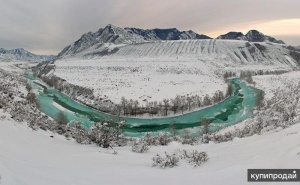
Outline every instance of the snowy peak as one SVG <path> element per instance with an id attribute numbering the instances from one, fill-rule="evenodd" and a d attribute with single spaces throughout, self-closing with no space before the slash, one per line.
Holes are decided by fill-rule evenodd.
<path id="1" fill-rule="evenodd" d="M 221 39 L 232 40 L 247 40 L 247 39 L 243 33 L 239 32 L 229 32 L 229 33 L 222 35 L 218 36 L 217 39 Z"/>
<path id="2" fill-rule="evenodd" d="M 129 32 L 131 32 L 142 36 L 146 41 L 165 40 L 183 40 L 202 39 L 211 39 L 211 38 L 205 35 L 200 35 L 190 30 L 188 31 L 182 31 L 182 32 L 175 28 L 163 29 L 157 29 L 159 28 L 153 29 L 149 29 L 145 30 L 137 28 L 124 28 Z"/>
<path id="3" fill-rule="evenodd" d="M 262 33 L 256 30 L 251 30 L 245 35 L 240 32 L 230 32 L 226 34 L 218 36 L 217 39 L 235 40 L 243 40 L 253 42 L 269 42 L 281 44 L 285 44 L 282 40 L 278 40 L 272 37 L 265 35 Z"/>
<path id="4" fill-rule="evenodd" d="M 23 56 L 28 55 L 29 55 L 29 52 L 28 52 L 22 48 L 18 48 L 16 49 L 12 49 L 11 52 L 16 55 L 22 56 L 23 54 Z"/>
<path id="5" fill-rule="evenodd" d="M 192 31 L 185 31 L 181 32 L 175 28 L 163 29 L 145 29 L 147 30 L 136 28 L 122 28 L 109 24 L 105 28 L 101 28 L 95 33 L 90 32 L 85 34 L 78 40 L 72 44 L 66 47 L 63 51 L 59 53 L 58 57 L 72 56 L 89 48 L 93 46 L 97 48 L 101 47 L 101 44 L 106 43 L 111 43 L 116 45 L 123 44 L 132 44 L 148 42 L 164 40 L 180 40 L 203 39 L 212 39 L 205 35 L 198 34 Z"/>
<path id="6" fill-rule="evenodd" d="M 270 42 L 282 44 L 286 44 L 281 40 L 278 40 L 272 37 L 265 35 L 262 33 L 256 30 L 251 30 L 245 35 L 248 41 L 255 42 Z"/>
<path id="7" fill-rule="evenodd" d="M 197 39 L 211 39 L 211 38 L 207 36 L 202 34 L 198 34 L 191 30 L 187 31 L 183 31 L 181 34 L 181 40 L 187 40 L 192 39 L 190 40 Z"/>
<path id="8" fill-rule="evenodd" d="M 103 29 L 99 29 L 99 31 L 93 34 L 96 38 L 97 42 L 107 43 L 122 44 L 131 44 L 136 43 L 145 42 L 145 41 L 142 36 L 131 32 L 129 32 L 125 29 L 109 24 Z"/>
<path id="9" fill-rule="evenodd" d="M 39 62 L 44 61 L 51 60 L 55 59 L 56 56 L 52 55 L 36 55 L 30 52 L 29 52 L 22 48 L 13 49 L 9 50 L 2 48 L 0 48 L 0 61 L 24 61 L 35 62 Z"/>
<path id="10" fill-rule="evenodd" d="M 246 34 L 246 38 L 250 41 L 257 42 L 264 42 L 265 40 L 265 35 L 262 33 L 256 30 L 251 30 Z"/>

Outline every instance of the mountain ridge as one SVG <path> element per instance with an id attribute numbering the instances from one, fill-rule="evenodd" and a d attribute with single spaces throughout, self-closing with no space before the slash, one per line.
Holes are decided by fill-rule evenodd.
<path id="1" fill-rule="evenodd" d="M 30 52 L 22 48 L 10 49 L 10 50 L 2 48 L 0 48 L 0 61 L 20 61 L 37 62 L 46 61 L 55 59 L 57 57 L 54 55 L 37 55 Z"/>
<path id="2" fill-rule="evenodd" d="M 93 33 L 89 32 L 84 34 L 76 41 L 70 45 L 64 48 L 58 55 L 58 57 L 63 57 L 69 55 L 73 55 L 86 49 L 96 44 L 110 43 L 117 44 L 135 44 L 139 43 L 148 42 L 168 40 L 180 40 L 203 39 L 212 39 L 205 35 L 196 33 L 191 30 L 187 31 L 180 31 L 176 28 L 158 29 L 160 28 L 150 29 L 130 28 L 128 27 L 122 28 L 109 24 L 105 28 L 101 28 L 97 31 Z"/>
<path id="3" fill-rule="evenodd" d="M 159 29 L 161 28 L 149 29 L 131 28 L 127 27 L 123 28 L 108 24 L 106 27 L 102 28 L 95 32 L 89 32 L 84 34 L 77 40 L 73 43 L 64 48 L 58 55 L 58 58 L 61 58 L 73 56 L 90 48 L 90 50 L 94 50 L 93 53 L 108 54 L 112 51 L 116 51 L 119 47 L 118 46 L 123 45 L 138 44 L 148 42 L 166 41 L 177 40 L 194 40 L 213 39 L 207 35 L 199 34 L 191 30 L 187 31 L 180 31 L 175 28 Z M 240 32 L 230 32 L 226 34 L 218 36 L 217 39 L 234 40 L 242 40 L 252 42 L 268 42 L 280 44 L 286 44 L 282 41 L 278 40 L 272 37 L 264 34 L 256 30 L 251 30 L 245 35 Z M 108 47 L 103 47 L 104 44 L 108 44 Z"/>
<path id="4" fill-rule="evenodd" d="M 216 39 L 233 40 L 241 40 L 253 42 L 270 42 L 280 44 L 285 44 L 282 40 L 278 40 L 273 37 L 266 35 L 256 30 L 249 30 L 245 36 L 242 32 L 235 32 L 233 31 L 229 32 L 226 34 L 218 36 Z"/>

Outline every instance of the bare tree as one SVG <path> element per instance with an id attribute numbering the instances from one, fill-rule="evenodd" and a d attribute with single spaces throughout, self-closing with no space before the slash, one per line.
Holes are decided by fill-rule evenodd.
<path id="1" fill-rule="evenodd" d="M 130 99 L 128 102 L 127 106 L 128 112 L 130 115 L 134 115 L 134 103 L 133 99 Z"/>
<path id="2" fill-rule="evenodd" d="M 135 117 L 137 114 L 137 112 L 139 104 L 138 100 L 135 100 L 134 103 L 134 111 Z"/>
<path id="3" fill-rule="evenodd" d="M 182 115 L 185 109 L 186 100 L 185 96 L 181 96 L 181 104 L 180 108 L 182 113 Z"/>
<path id="4" fill-rule="evenodd" d="M 149 102 L 148 105 L 150 112 L 149 110 L 151 116 L 153 112 L 153 102 Z"/>
<path id="5" fill-rule="evenodd" d="M 231 96 L 231 95 L 233 92 L 232 86 L 229 84 L 227 84 L 227 87 L 225 96 L 227 97 Z"/>
<path id="6" fill-rule="evenodd" d="M 204 134 L 208 134 L 209 132 L 209 130 L 210 120 L 206 118 L 202 118 L 204 119 L 200 120 L 200 124 L 202 127 L 202 133 Z"/>
<path id="7" fill-rule="evenodd" d="M 189 112 L 191 110 L 191 106 L 192 98 L 188 96 L 186 99 L 188 107 Z"/>
<path id="8" fill-rule="evenodd" d="M 121 114 L 122 109 L 122 105 L 121 104 L 117 104 L 115 108 L 116 108 L 117 115 L 120 116 Z"/>
<path id="9" fill-rule="evenodd" d="M 221 91 L 217 91 L 219 92 L 219 96 L 220 100 L 221 101 L 225 99 L 224 93 Z"/>
<path id="10" fill-rule="evenodd" d="M 211 99 L 207 93 L 206 95 L 203 99 L 203 104 L 206 106 L 211 105 Z"/>
<path id="11" fill-rule="evenodd" d="M 158 103 L 157 101 L 154 101 L 154 106 L 153 104 L 154 108 L 154 112 L 152 113 L 157 114 L 158 114 L 158 108 L 159 110 Z"/>
<path id="12" fill-rule="evenodd" d="M 65 114 L 61 111 L 57 114 L 57 122 L 61 125 L 66 125 L 68 122 L 68 120 Z"/>
<path id="13" fill-rule="evenodd" d="M 165 116 L 169 115 L 168 114 L 169 103 L 169 99 L 163 99 L 164 107 L 165 112 Z"/>
<path id="14" fill-rule="evenodd" d="M 126 115 L 127 114 L 126 109 L 127 104 L 128 102 L 124 96 L 121 98 L 121 104 L 123 108 L 123 114 Z"/>
<path id="15" fill-rule="evenodd" d="M 163 106 L 161 100 L 158 105 L 161 116 L 163 115 L 163 111 L 162 108 Z"/>
<path id="16" fill-rule="evenodd" d="M 202 98 L 201 97 L 197 95 L 196 99 L 197 97 L 197 106 L 200 107 L 202 106 Z"/>
<path id="17" fill-rule="evenodd" d="M 180 96 L 178 95 L 176 95 L 175 99 L 172 100 L 173 105 L 172 108 L 173 112 L 174 110 L 174 113 L 175 115 L 178 109 L 181 105 Z"/>
<path id="18" fill-rule="evenodd" d="M 177 131 L 176 127 L 176 123 L 175 122 L 171 122 L 170 125 L 170 131 L 174 138 L 176 134 L 176 129 Z"/>

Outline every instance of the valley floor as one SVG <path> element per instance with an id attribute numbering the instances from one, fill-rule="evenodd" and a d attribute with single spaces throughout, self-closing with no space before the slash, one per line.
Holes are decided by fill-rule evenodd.
<path id="1" fill-rule="evenodd" d="M 174 58 L 169 59 L 141 59 L 133 61 L 120 59 L 112 60 L 86 60 L 59 61 L 55 62 L 56 68 L 54 74 L 64 79 L 73 84 L 94 89 L 95 96 L 110 100 L 119 104 L 123 95 L 127 99 L 139 100 L 140 103 L 145 104 L 145 101 L 161 101 L 165 98 L 175 98 L 176 95 L 195 95 L 204 96 L 207 94 L 211 95 L 218 90 L 225 92 L 227 86 L 223 79 L 218 77 L 214 72 L 209 65 L 205 65 L 203 61 L 192 60 L 190 61 L 184 61 Z"/>

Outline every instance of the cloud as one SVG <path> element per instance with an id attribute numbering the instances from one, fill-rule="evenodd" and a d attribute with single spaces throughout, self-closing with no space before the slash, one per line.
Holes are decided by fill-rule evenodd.
<path id="1" fill-rule="evenodd" d="M 218 33 L 234 30 L 241 31 L 248 29 L 259 29 L 269 35 L 273 36 L 280 35 L 293 41 L 293 38 L 300 43 L 298 33 L 290 32 L 295 29 L 294 23 L 290 23 L 282 22 L 282 20 L 299 20 L 300 18 L 298 7 L 300 7 L 300 1 L 290 0 L 250 0 L 226 0 L 222 1 L 216 0 L 166 0 L 162 1 L 154 0 L 25 0 L 2 0 L 0 8 L 0 47 L 9 48 L 23 47 L 31 51 L 56 54 L 67 45 L 73 42 L 83 34 L 89 31 L 94 31 L 111 23 L 118 26 L 125 27 L 156 28 L 166 28 L 175 27 L 181 30 L 193 30 L 199 33 L 207 34 L 213 36 Z M 270 29 L 266 26 L 262 27 L 265 23 L 271 25 Z M 300 25 L 297 21 L 295 24 Z"/>

